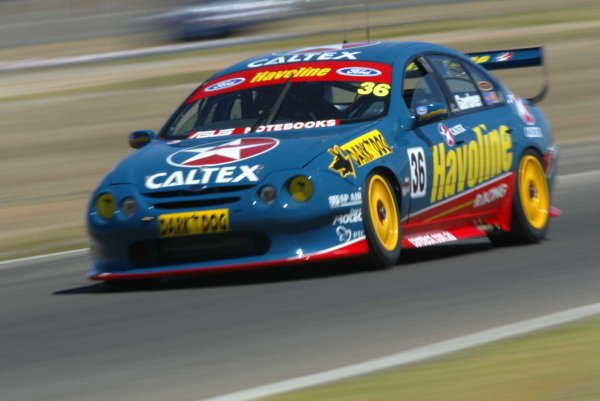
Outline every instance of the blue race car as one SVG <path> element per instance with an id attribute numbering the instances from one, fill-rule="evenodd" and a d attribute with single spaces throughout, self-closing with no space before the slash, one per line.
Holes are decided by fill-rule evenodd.
<path id="1" fill-rule="evenodd" d="M 545 95 L 547 84 L 537 97 L 527 100 L 517 97 L 487 70 L 544 65 L 541 47 L 465 55 L 443 46 L 414 42 L 376 42 L 333 45 L 265 55 L 248 59 L 212 76 L 185 100 L 157 135 L 150 130 L 130 133 L 129 144 L 137 150 L 119 163 L 92 194 L 87 217 L 93 261 L 89 278 L 110 281 L 164 277 L 227 269 L 243 269 L 363 256 L 375 267 L 395 265 L 403 248 L 419 248 L 468 238 L 488 237 L 495 243 L 532 243 L 545 238 L 550 216 L 559 212 L 551 206 L 551 189 L 558 155 L 544 114 L 533 104 Z"/>

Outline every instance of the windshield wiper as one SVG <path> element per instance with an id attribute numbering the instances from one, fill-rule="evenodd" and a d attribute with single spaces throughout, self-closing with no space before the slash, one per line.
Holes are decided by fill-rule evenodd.
<path id="1" fill-rule="evenodd" d="M 252 126 L 250 132 L 254 132 L 256 129 L 262 125 L 268 125 L 272 123 L 277 115 L 285 97 L 291 86 L 292 82 L 293 75 L 288 78 L 280 92 L 276 100 L 271 107 L 267 115 L 259 118 Z"/>

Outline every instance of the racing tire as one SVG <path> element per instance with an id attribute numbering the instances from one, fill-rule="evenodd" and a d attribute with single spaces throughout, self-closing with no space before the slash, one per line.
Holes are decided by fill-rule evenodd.
<path id="1" fill-rule="evenodd" d="M 401 228 L 398 204 L 394 189 L 389 180 L 377 171 L 369 174 L 363 187 L 362 194 L 363 203 L 362 208 L 363 222 L 370 252 L 368 259 L 371 266 L 375 268 L 383 268 L 395 265 L 398 261 L 401 249 Z"/>
<path id="2" fill-rule="evenodd" d="M 496 245 L 511 245 L 537 243 L 545 237 L 549 225 L 550 195 L 548 184 L 539 154 L 535 150 L 529 149 L 523 153 L 520 159 L 513 192 L 511 226 L 510 231 L 495 234 L 490 236 L 490 240 Z"/>

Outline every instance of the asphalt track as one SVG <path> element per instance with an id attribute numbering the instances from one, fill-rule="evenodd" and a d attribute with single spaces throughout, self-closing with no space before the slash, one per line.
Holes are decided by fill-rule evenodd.
<path id="1" fill-rule="evenodd" d="M 44 262 L 36 261 L 0 266 L 0 399 L 4 401 L 137 400 L 194 400 L 355 363 L 515 321 L 600 301 L 600 270 L 598 266 L 600 175 L 600 143 L 565 146 L 561 148 L 561 169 L 554 202 L 564 213 L 553 221 L 548 240 L 538 245 L 495 249 L 484 240 L 404 253 L 402 264 L 385 271 L 369 271 L 357 265 L 344 264 L 203 277 L 168 281 L 156 288 L 111 293 L 100 284 L 86 282 L 87 257 L 78 255 Z"/>

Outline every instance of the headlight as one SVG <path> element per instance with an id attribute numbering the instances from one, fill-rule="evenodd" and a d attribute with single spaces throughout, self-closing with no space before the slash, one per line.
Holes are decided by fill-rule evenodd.
<path id="1" fill-rule="evenodd" d="M 135 213 L 137 209 L 137 203 L 134 198 L 130 197 L 125 197 L 121 202 L 121 210 L 126 217 L 128 218 L 132 217 Z"/>
<path id="2" fill-rule="evenodd" d="M 108 193 L 101 193 L 97 198 L 95 204 L 95 208 L 98 213 L 103 219 L 108 220 L 112 219 L 114 215 L 116 208 L 116 199 L 112 194 Z"/>
<path id="3" fill-rule="evenodd" d="M 262 201 L 267 205 L 270 205 L 276 198 L 276 189 L 271 185 L 267 185 L 262 187 L 259 191 L 259 196 Z"/>
<path id="4" fill-rule="evenodd" d="M 291 195 L 293 199 L 297 201 L 302 203 L 308 201 L 312 197 L 313 193 L 313 183 L 308 177 L 304 176 L 297 176 L 290 180 L 288 188 Z"/>

